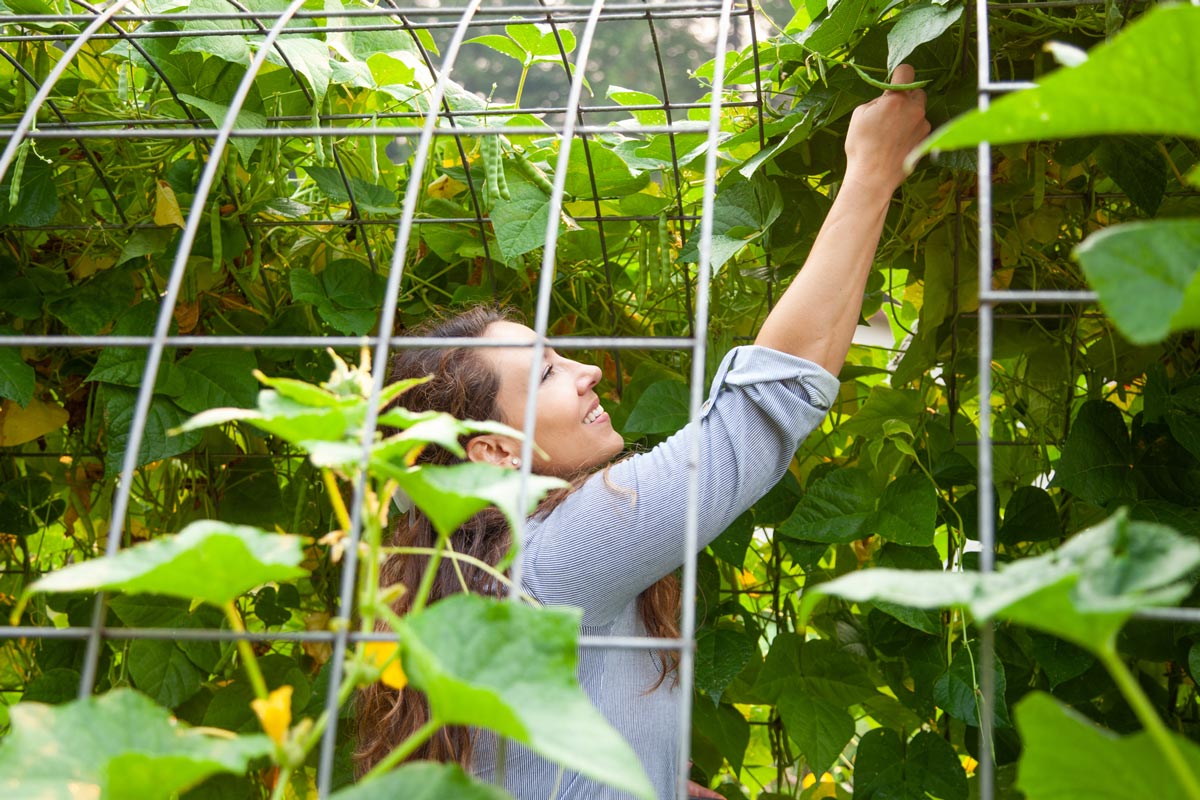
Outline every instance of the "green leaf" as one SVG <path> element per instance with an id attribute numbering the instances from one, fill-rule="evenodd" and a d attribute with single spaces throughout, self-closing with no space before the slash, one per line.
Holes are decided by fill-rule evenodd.
<path id="1" fill-rule="evenodd" d="M 1148 215 L 1153 216 L 1161 204 L 1168 181 L 1168 167 L 1155 139 L 1148 137 L 1122 137 L 1108 139 L 1102 143 L 1095 153 L 1098 164 L 1129 197 L 1132 201 Z"/>
<path id="2" fill-rule="evenodd" d="M 710 255 L 714 273 L 752 241 L 764 234 L 783 211 L 783 201 L 776 184 L 757 172 L 752 179 L 727 178 L 716 196 L 713 212 L 712 241 Z M 698 225 L 679 253 L 679 261 L 698 263 L 700 255 L 699 246 L 700 227 Z"/>
<path id="3" fill-rule="evenodd" d="M 426 693 L 433 717 L 445 724 L 460 724 L 483 728 L 515 740 L 544 757 L 588 777 L 649 800 L 655 795 L 633 751 L 592 705 L 577 683 L 576 670 L 579 611 L 561 608 L 537 608 L 458 593 L 403 621 L 403 664 L 412 686 Z"/>
<path id="4" fill-rule="evenodd" d="M 227 406 L 244 406 L 252 404 L 256 395 L 256 382 L 253 375 L 257 360 L 251 351 L 235 350 L 197 349 L 177 362 L 176 370 L 184 386 L 183 392 L 174 401 L 187 412 L 196 413 L 206 409 Z"/>
<path id="5" fill-rule="evenodd" d="M 662 380 L 651 385 L 642 393 L 625 423 L 624 431 L 627 435 L 644 434 L 666 434 L 673 433 L 687 424 L 689 416 L 690 400 L 688 385 L 674 380 Z"/>
<path id="6" fill-rule="evenodd" d="M 538 475 L 528 475 L 527 507 L 519 507 L 518 499 L 521 474 L 513 470 L 472 462 L 448 466 L 419 466 L 402 469 L 388 462 L 372 461 L 372 467 L 381 474 L 392 477 L 426 515 L 442 535 L 449 535 L 471 517 L 488 506 L 494 506 L 504 513 L 510 524 L 515 525 L 536 507 L 537 502 L 549 491 L 566 485 L 561 479 Z"/>
<path id="7" fill-rule="evenodd" d="M 522 64 L 526 61 L 527 53 L 522 47 L 507 36 L 496 34 L 487 34 L 466 40 L 464 44 L 478 44 L 489 48 L 494 51 L 512 58 Z"/>
<path id="8" fill-rule="evenodd" d="M 696 703 L 693 708 L 693 721 L 692 732 L 695 763 L 711 775 L 717 773 L 727 760 L 736 773 L 743 768 L 743 760 L 750 741 L 750 727 L 745 717 L 735 708 L 728 705 L 713 706 L 707 703 Z"/>
<path id="9" fill-rule="evenodd" d="M 758 652 L 757 635 L 744 631 L 721 627 L 717 628 L 706 628 L 700 631 L 696 639 L 695 668 L 695 687 L 706 694 L 717 706 L 725 689 Z"/>
<path id="10" fill-rule="evenodd" d="M 350 186 L 348 190 L 339 170 L 332 167 L 304 166 L 304 171 L 312 178 L 323 195 L 338 203 L 348 203 L 352 199 L 360 213 L 372 213 L 395 214 L 400 212 L 396 195 L 394 191 L 382 185 L 371 183 L 352 175 L 347 175 Z"/>
<path id="11" fill-rule="evenodd" d="M 778 701 L 778 710 L 788 734 L 797 745 L 809 768 L 817 774 L 828 771 L 856 733 L 854 718 L 845 708 L 825 700 L 808 695 L 801 691 L 788 691 Z"/>
<path id="12" fill-rule="evenodd" d="M 294 300 L 310 303 L 315 306 L 321 318 L 341 333 L 359 335 L 367 333 L 376 323 L 386 287 L 386 279 L 358 261 L 350 259 L 338 259 L 327 264 L 318 275 L 302 269 L 292 269 L 289 273 L 290 286 Z"/>
<path id="13" fill-rule="evenodd" d="M 267 59 L 273 63 L 283 65 L 283 58 L 277 54 L 281 51 L 291 64 L 308 82 L 313 94 L 313 105 L 320 106 L 328 89 L 332 74 L 330 47 L 324 42 L 314 39 L 285 36 L 278 38 Z"/>
<path id="14" fill-rule="evenodd" d="M 899 420 L 914 426 L 918 423 L 925 410 L 925 405 L 919 392 L 910 390 L 894 389 L 882 386 L 874 386 L 860 409 L 851 417 L 839 423 L 839 430 L 847 435 L 860 437 L 875 436 L 883 433 L 884 425 L 891 420 Z"/>
<path id="15" fill-rule="evenodd" d="M 65 800 L 81 797 L 168 799 L 216 773 L 244 773 L 251 760 L 270 754 L 274 746 L 265 736 L 217 737 L 188 728 L 146 697 L 130 690 L 118 689 L 103 695 L 57 706 L 23 703 L 10 708 L 12 730 L 0 743 L 0 791 L 4 796 Z"/>
<path id="16" fill-rule="evenodd" d="M 361 425 L 366 413 L 366 401 L 356 398 L 344 398 L 334 407 L 316 407 L 289 399 L 274 390 L 259 391 L 257 409 L 227 408 L 211 409 L 200 413 L 180 424 L 177 430 L 187 432 L 234 421 L 243 421 L 293 444 L 307 444 L 318 441 L 339 441 Z"/>
<path id="17" fill-rule="evenodd" d="M 550 223 L 550 200 L 545 193 L 514 171 L 505 170 L 512 199 L 498 203 L 491 213 L 491 218 L 500 253 L 505 261 L 511 263 L 520 256 L 544 246 L 547 227 Z"/>
<path id="18" fill-rule="evenodd" d="M 1035 88 L 1002 96 L 984 112 L 971 111 L 936 130 L 920 147 L 917 153 L 972 146 L 984 141 L 999 144 L 1105 134 L 1161 134 L 1200 138 L 1200 94 L 1194 90 L 1195 41 L 1200 41 L 1200 7 L 1179 5 L 1156 7 L 1107 42 L 1092 49 L 1086 62 L 1075 67 L 1058 69 L 1042 80 Z"/>
<path id="19" fill-rule="evenodd" d="M 610 150 L 585 141 L 578 141 L 571 147 L 565 191 L 579 200 L 600 199 L 625 196 L 638 192 L 649 184 L 649 176 L 645 173 L 632 171 L 622 158 Z M 596 192 L 592 188 L 593 179 L 596 184 Z"/>
<path id="20" fill-rule="evenodd" d="M 187 94 L 178 94 L 179 99 L 185 103 L 199 109 L 219 128 L 223 127 L 229 112 L 229 106 Z M 252 129 L 262 129 L 267 127 L 266 116 L 242 107 L 233 124 L 233 130 Z M 241 137 L 230 138 L 230 144 L 240 155 L 244 164 L 249 164 L 250 158 L 261 140 L 257 138 Z M 242 37 L 201 37 L 214 40 L 239 39 Z"/>
<path id="21" fill-rule="evenodd" d="M 875 16 L 871 13 L 872 0 L 840 0 L 825 18 L 814 22 L 792 40 L 807 49 L 827 56 L 836 49 L 848 43 L 852 35 L 866 27 L 866 23 Z M 787 28 L 792 29 L 792 22 Z"/>
<path id="22" fill-rule="evenodd" d="M 932 796 L 941 800 L 966 800 L 968 793 L 967 779 L 962 765 L 951 744 L 933 731 L 922 731 L 905 744 L 895 730 L 878 728 L 863 735 L 860 739 L 855 760 L 855 783 L 854 800 L 926 800 Z"/>
<path id="23" fill-rule="evenodd" d="M 1162 341 L 1172 332 L 1200 328 L 1200 219 L 1174 219 L 1130 223 L 1109 227 L 1093 234 L 1073 250 L 1089 282 L 1099 295 L 1101 306 L 1121 332 L 1134 344 L 1150 344 Z"/>
<path id="24" fill-rule="evenodd" d="M 1073 423 L 1060 459 L 1055 467 L 1055 474 L 1050 486 L 1063 488 L 1087 502 L 1103 507 L 1116 500 L 1132 499 L 1132 454 L 1129 434 L 1120 410 L 1114 405 L 1101 400 L 1091 400 L 1081 407 Z"/>
<path id="25" fill-rule="evenodd" d="M 922 0 L 901 10 L 897 16 L 895 23 L 887 35 L 888 51 L 887 72 L 889 76 L 917 47 L 938 38 L 961 17 L 963 9 L 961 5 L 949 7 L 944 3 L 939 3 L 934 0 Z"/>
<path id="26" fill-rule="evenodd" d="M 1023 486 L 1016 489 L 1005 508 L 1003 522 L 998 533 L 999 541 L 1006 544 L 1014 544 L 1022 542 L 1038 542 L 1059 539 L 1064 535 L 1058 514 L 1058 510 L 1050 496 L 1045 490 L 1035 486 Z"/>
<path id="27" fill-rule="evenodd" d="M 662 101 L 654 95 L 643 91 L 625 88 L 620 86 L 610 85 L 606 91 L 606 97 L 623 106 L 658 106 L 659 108 L 640 110 L 633 110 L 629 112 L 636 121 L 643 125 L 667 125 L 667 116 L 665 111 L 661 110 Z"/>
<path id="28" fill-rule="evenodd" d="M 66 567 L 46 575 L 26 589 L 26 596 L 36 592 L 63 592 L 116 590 L 132 593 L 150 593 L 204 601 L 216 606 L 221 606 L 253 588 L 268 582 L 287 580 L 308 574 L 299 564 L 303 558 L 300 537 L 270 533 L 254 528 L 203 520 L 190 524 L 174 536 L 157 539 L 120 551 L 115 556 L 99 558 Z"/>
<path id="29" fill-rule="evenodd" d="M 980 727 L 982 715 L 985 711 L 982 707 L 983 697 L 978 688 L 983 670 L 978 654 L 969 643 L 959 648 L 947 670 L 934 684 L 934 701 L 951 716 L 974 727 Z M 999 727 L 1008 727 L 1010 723 L 1005 699 L 1006 683 L 1004 665 L 998 656 L 994 656 L 995 693 L 996 705 L 994 716 L 995 724 Z"/>
<path id="30" fill-rule="evenodd" d="M 1132 798 L 1178 798 L 1185 796 L 1162 749 L 1144 731 L 1123 737 L 1114 735 L 1042 692 L 1031 692 L 1016 707 L 1016 723 L 1023 743 L 1016 784 L 1028 800 L 1128 800 Z M 1189 739 L 1172 731 L 1169 735 L 1194 773 L 1200 774 L 1200 748 Z"/>
<path id="31" fill-rule="evenodd" d="M 854 572 L 807 590 L 801 600 L 800 619 L 807 619 L 822 596 L 831 595 L 858 602 L 881 600 L 922 608 L 956 607 L 969 609 L 977 619 L 1003 618 L 1064 638 L 1096 653 L 1109 651 L 1125 621 L 1137 610 L 1178 602 L 1191 589 L 1187 579 L 1200 561 L 1200 545 L 1159 524 L 1129 520 L 1124 510 L 1076 535 L 1057 550 L 1006 564 L 994 573 L 956 573 L 873 569 Z"/>
<path id="32" fill-rule="evenodd" d="M 157 595 L 139 594 L 135 595 L 116 595 L 108 599 L 108 606 L 124 625 L 137 628 L 214 629 L 221 627 L 224 617 L 218 610 L 205 606 L 192 609 L 190 599 L 173 598 Z M 180 639 L 174 643 L 195 664 L 207 673 L 216 669 L 221 658 L 221 647 L 219 642 Z"/>
<path id="33" fill-rule="evenodd" d="M 867 472 L 859 468 L 844 468 L 830 473 L 810 488 L 797 505 L 795 511 L 777 528 L 777 534 L 799 540 L 832 543 L 848 543 L 872 534 L 870 524 L 874 516 L 876 492 Z"/>
<path id="34" fill-rule="evenodd" d="M 137 462 L 139 466 L 186 452 L 197 445 L 201 438 L 200 434 L 192 433 L 176 436 L 170 434 L 187 420 L 187 414 L 166 397 L 154 396 L 151 401 Z M 121 469 L 137 400 L 136 390 L 105 384 L 100 394 L 105 422 L 106 447 L 104 457 L 106 474 L 118 474 Z"/>
<path id="35" fill-rule="evenodd" d="M 50 224 L 59 211 L 58 189 L 59 181 L 55 180 L 52 167 L 35 154 L 29 153 L 20 174 L 20 184 L 16 203 L 10 206 L 12 183 L 17 170 L 11 167 L 0 181 L 0 226 L 38 226 Z"/>
<path id="36" fill-rule="evenodd" d="M 876 534 L 884 539 L 899 544 L 913 546 L 928 546 L 933 544 L 936 525 L 937 497 L 934 487 L 924 475 L 912 474 L 897 478 L 886 487 L 878 502 L 878 509 L 871 521 L 867 532 Z"/>
<path id="37" fill-rule="evenodd" d="M 246 35 L 201 35 L 181 38 L 173 53 L 178 54 L 193 52 L 209 54 L 231 63 L 244 66 L 251 61 L 252 56 Z M 212 31 L 249 30 L 249 22 L 241 20 L 185 20 L 183 31 Z M 228 6 L 222 6 L 221 0 L 188 0 L 186 4 L 189 11 L 193 14 L 215 14 L 228 13 Z"/>
<path id="38" fill-rule="evenodd" d="M 562 57 L 555 34 L 555 28 L 542 23 L 530 24 L 510 24 L 505 26 L 505 32 L 525 51 L 534 57 L 536 61 L 559 62 Z M 576 42 L 574 34 L 569 29 L 559 28 L 557 36 L 561 37 L 564 52 L 570 54 L 574 50 Z"/>
<path id="39" fill-rule="evenodd" d="M 33 399 L 35 384 L 35 370 L 22 359 L 18 348 L 0 348 L 0 399 L 11 399 L 18 405 L 24 407 Z"/>
<path id="40" fill-rule="evenodd" d="M 207 677 L 172 640 L 134 640 L 129 646 L 127 657 L 128 670 L 134 686 L 162 706 L 174 708 L 193 696 L 201 687 L 201 683 Z"/>
<path id="41" fill-rule="evenodd" d="M 362 782 L 334 793 L 331 800 L 438 800 L 511 800 L 511 795 L 494 785 L 477 782 L 471 779 L 458 764 L 422 762 L 412 762 L 368 782 Z"/>
<path id="42" fill-rule="evenodd" d="M 1030 631 L 1031 653 L 1036 664 L 1044 673 L 1052 689 L 1065 682 L 1082 675 L 1096 663 L 1096 659 L 1086 651 L 1074 644 L 1055 637 Z"/>

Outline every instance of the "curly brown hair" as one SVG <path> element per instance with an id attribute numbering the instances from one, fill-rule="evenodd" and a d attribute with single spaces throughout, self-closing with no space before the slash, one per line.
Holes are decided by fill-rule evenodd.
<path id="1" fill-rule="evenodd" d="M 431 380 L 407 391 L 398 402 L 411 411 L 438 410 L 462 419 L 502 421 L 496 402 L 501 380 L 475 349 L 462 347 L 412 348 L 397 350 L 390 363 L 389 382 L 431 375 Z M 356 775 L 360 777 L 429 720 L 429 708 L 423 695 L 411 689 L 398 691 L 376 683 L 360 691 L 357 702 L 357 747 L 354 755 Z M 454 551 L 496 566 L 508 552 L 512 537 L 503 516 L 493 508 L 475 515 L 451 536 Z M 680 588 L 675 575 L 668 575 L 644 591 L 638 598 L 639 612 L 649 636 L 671 638 L 679 635 Z M 414 336 L 445 338 L 481 337 L 491 323 L 514 320 L 513 312 L 483 305 L 444 320 L 435 320 L 412 332 Z M 460 562 L 461 576 L 446 559 L 440 563 L 428 597 L 430 603 L 462 591 L 464 580 L 470 592 L 496 596 L 502 589 L 482 570 Z M 462 727 L 446 726 L 414 752 L 411 758 L 456 762 L 469 769 L 473 750 L 472 730 Z M 438 537 L 427 517 L 417 511 L 398 515 L 388 544 L 398 547 L 435 547 Z M 393 554 L 381 566 L 380 585 L 418 586 L 428 557 Z M 539 504 L 534 517 L 546 515 L 590 476 L 584 473 L 570 482 L 570 487 L 553 492 Z M 660 677 L 647 691 L 657 690 L 669 676 L 678 675 L 678 654 L 674 651 L 659 651 Z M 420 463 L 451 464 L 462 460 L 443 448 L 430 446 L 421 454 Z M 401 616 L 410 610 L 411 593 L 405 591 L 392 607 Z M 378 629 L 388 630 L 383 621 Z"/>

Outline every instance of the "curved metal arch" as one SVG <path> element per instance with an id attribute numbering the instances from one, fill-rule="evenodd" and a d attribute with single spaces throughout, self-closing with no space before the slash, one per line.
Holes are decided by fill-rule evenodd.
<path id="1" fill-rule="evenodd" d="M 204 213 L 204 207 L 220 166 L 221 157 L 229 141 L 236 118 L 248 95 L 254 79 L 266 60 L 268 49 L 294 14 L 302 8 L 305 0 L 292 0 L 268 33 L 263 46 L 252 60 L 233 97 L 197 186 L 164 293 L 154 331 L 154 341 L 148 350 L 143 380 L 140 384 L 122 465 L 121 476 L 113 501 L 105 556 L 112 556 L 118 551 L 131 496 L 134 475 L 146 425 L 155 383 L 189 256 Z M 79 690 L 80 698 L 89 696 L 95 684 L 106 596 L 102 593 L 97 596 L 93 612 L 92 633 L 88 640 Z M 89 28 L 92 32 L 129 0 L 117 0 Z M 85 34 L 72 47 L 77 50 L 87 41 Z"/>
<path id="2" fill-rule="evenodd" d="M 388 335 L 393 329 L 412 225 L 423 188 L 416 176 L 423 174 L 432 144 L 447 84 L 471 20 L 483 0 L 470 0 L 461 15 L 446 53 L 429 102 L 429 110 L 422 128 L 406 190 L 379 321 L 380 336 L 373 353 L 373 378 L 371 398 L 378 398 L 383 390 L 389 347 Z M 344 555 L 338 623 L 331 662 L 326 708 L 338 708 L 339 691 L 348 639 L 347 634 L 357 578 L 357 552 L 362 530 L 362 509 L 366 486 L 365 475 L 369 460 L 372 437 L 378 418 L 378 402 L 371 401 L 363 422 L 359 476 L 355 483 L 351 512 L 350 541 Z M 322 734 L 318 772 L 318 798 L 326 798 L 330 792 L 337 731 L 337 713 L 332 713 Z"/>
<path id="3" fill-rule="evenodd" d="M 128 225 L 128 220 L 120 206 L 112 187 L 94 155 L 86 145 L 82 139 L 75 139 L 77 144 L 100 181 L 122 223 Z M 0 49 L 0 54 L 36 89 L 40 87 L 35 77 L 24 68 L 17 59 L 5 50 Z M 52 100 L 46 99 L 46 105 L 59 119 L 65 125 L 69 124 L 66 117 Z"/>

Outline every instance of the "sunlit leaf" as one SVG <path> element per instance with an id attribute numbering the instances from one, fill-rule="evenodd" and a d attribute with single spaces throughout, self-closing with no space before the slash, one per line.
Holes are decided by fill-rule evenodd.
<path id="1" fill-rule="evenodd" d="M 1091 235 L 1073 250 L 1089 282 L 1099 295 L 1101 306 L 1121 332 L 1136 345 L 1160 342 L 1172 332 L 1200 328 L 1200 219 L 1174 219 L 1130 223 L 1106 228 Z"/>
<path id="2" fill-rule="evenodd" d="M 932 0 L 923 0 L 901 10 L 892 28 L 888 33 L 888 54 L 887 71 L 889 75 L 919 46 L 936 39 L 952 26 L 962 16 L 963 6 L 957 5 L 952 7 Z"/>
<path id="3" fill-rule="evenodd" d="M 1092 48 L 1085 63 L 1051 73 L 1035 88 L 999 97 L 986 112 L 972 111 L 939 128 L 920 146 L 918 153 L 971 146 L 986 141 L 996 144 L 1107 134 L 1164 134 L 1200 138 L 1200 94 L 1196 90 L 1194 72 L 1196 53 L 1195 42 L 1200 41 L 1200 7 L 1181 5 L 1155 7 L 1106 43 Z"/>
<path id="4" fill-rule="evenodd" d="M 269 533 L 255 528 L 205 520 L 191 523 L 176 535 L 157 539 L 119 551 L 116 555 L 90 560 L 51 572 L 31 585 L 25 593 L 117 590 L 132 593 L 144 592 L 200 600 L 219 606 L 264 583 L 291 579 L 307 574 L 299 565 L 303 557 L 300 537 Z"/>
<path id="5" fill-rule="evenodd" d="M 216 773 L 243 773 L 251 760 L 271 753 L 271 742 L 264 736 L 219 737 L 188 728 L 144 696 L 128 689 L 116 689 L 107 694 L 58 706 L 23 703 L 10 708 L 11 731 L 0 743 L 0 794 L 12 798 L 37 798 L 41 800 L 74 800 L 79 797 L 166 800 Z"/>
<path id="6" fill-rule="evenodd" d="M 490 730 L 524 744 L 538 754 L 586 776 L 648 800 L 655 794 L 630 746 L 607 723 L 577 684 L 576 670 L 579 611 L 557 608 L 539 608 L 459 594 L 438 602 L 420 614 L 406 618 L 401 636 L 405 668 L 412 686 L 426 693 L 434 717 L 446 724 L 462 724 Z"/>

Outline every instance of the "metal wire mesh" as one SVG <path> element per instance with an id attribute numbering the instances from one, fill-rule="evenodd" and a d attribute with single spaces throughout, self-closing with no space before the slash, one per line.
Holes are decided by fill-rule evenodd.
<path id="1" fill-rule="evenodd" d="M 703 396 L 710 254 L 720 115 L 729 102 L 723 87 L 725 51 L 733 19 L 753 17 L 753 4 L 734 0 L 644 3 L 534 4 L 469 2 L 433 7 L 386 4 L 343 11 L 335 25 L 326 12 L 305 10 L 305 0 L 294 0 L 283 10 L 258 11 L 231 0 L 228 13 L 158 14 L 129 11 L 130 0 L 117 0 L 103 8 L 72 0 L 78 14 L 7 14 L 0 44 L 50 43 L 63 52 L 41 84 L 26 71 L 23 77 L 38 88 L 18 123 L 2 128 L 8 142 L 0 159 L 0 175 L 11 167 L 23 142 L 74 142 L 94 171 L 120 217 L 70 227 L 128 232 L 166 227 L 126 220 L 115 190 L 91 149 L 96 142 L 128 141 L 137 146 L 178 139 L 192 140 L 204 151 L 204 163 L 160 300 L 153 335 L 2 335 L 0 347 L 86 348 L 143 347 L 147 356 L 108 526 L 106 556 L 121 548 L 148 414 L 163 356 L 176 348 L 311 348 L 372 346 L 376 365 L 386 364 L 391 348 L 530 346 L 535 370 L 545 348 L 622 350 L 676 348 L 692 356 L 689 420 L 696 419 Z M 222 154 L 239 139 L 414 137 L 412 175 L 421 175 L 438 139 L 452 137 L 471 180 L 464 138 L 528 133 L 558 137 L 558 167 L 550 195 L 552 220 L 560 216 L 571 149 L 582 148 L 590 171 L 589 138 L 611 130 L 602 120 L 628 106 L 584 105 L 582 92 L 597 29 L 619 22 L 646 26 L 656 52 L 657 84 L 664 101 L 632 109 L 660 111 L 667 123 L 624 126 L 623 135 L 669 134 L 673 148 L 678 134 L 702 132 L 708 137 L 702 214 L 698 220 L 679 207 L 674 222 L 700 225 L 701 245 L 689 337 L 556 337 L 548 334 L 557 226 L 548 225 L 537 292 L 534 342 L 393 337 L 235 336 L 172 335 L 172 322 L 210 194 L 222 181 Z M 292 34 L 401 29 L 411 33 L 437 83 L 424 102 L 425 111 L 359 115 L 351 114 L 265 115 L 265 126 L 238 127 L 238 115 L 268 58 L 277 57 L 311 103 L 311 92 L 279 42 Z M 0 639 L 84 640 L 87 647 L 77 695 L 87 697 L 95 690 L 103 641 L 144 640 L 331 644 L 327 706 L 330 721 L 322 738 L 317 775 L 319 797 L 330 793 L 338 731 L 338 690 L 348 645 L 391 638 L 385 634 L 351 632 L 365 478 L 355 488 L 335 617 L 325 631 L 241 632 L 214 629 L 110 628 L 105 624 L 106 597 L 97 596 L 88 626 L 0 628 Z M 470 31 L 530 21 L 550 26 L 559 42 L 562 71 L 570 83 L 565 101 L 521 109 L 539 125 L 488 127 L 477 123 L 502 111 L 456 112 L 446 100 L 448 82 L 458 68 L 462 43 Z M 63 74 L 86 46 L 99 42 L 118 42 L 135 50 L 167 86 L 181 113 L 177 116 L 96 120 L 68 113 L 49 100 Z M 257 49 L 219 126 L 199 119 L 146 47 L 152 40 L 246 35 L 257 34 Z M 393 248 L 377 331 L 393 331 L 415 225 L 431 223 L 416 216 L 422 182 L 409 180 L 399 218 L 366 220 L 358 213 L 354 185 L 346 176 L 334 147 L 332 153 L 351 203 L 349 218 L 287 221 L 282 225 L 354 227 L 374 268 L 380 263 L 379 248 Z M 680 653 L 680 798 L 686 796 L 692 678 L 698 502 L 698 441 L 693 441 L 690 457 L 682 632 L 680 638 L 582 637 L 582 648 L 677 649 Z M 712 98 L 705 102 L 672 102 L 663 56 L 658 52 L 657 27 L 671 20 L 706 20 L 716 25 Z M 362 463 L 365 468 L 385 371 L 376 369 L 369 418 L 365 420 Z M 595 194 L 593 221 L 602 229 L 605 223 L 656 219 L 606 213 Z M 559 31 L 583 24 L 574 61 L 568 58 Z M 525 495 L 532 457 L 532 435 L 524 440 L 521 494 Z M 449 35 L 437 63 L 425 45 L 425 34 Z M 486 225 L 479 197 L 473 197 L 474 216 L 435 222 Z M 537 396 L 529 394 L 524 429 L 533 433 Z M 81 33 L 46 32 L 55 23 L 84 24 Z M 731 102 L 757 111 L 761 127 L 762 91 L 753 99 Z M 186 30 L 163 30 L 153 23 L 187 18 Z M 693 111 L 708 111 L 706 124 L 676 119 Z M 375 229 L 395 228 L 394 242 L 381 242 Z M 36 122 L 44 106 L 55 119 Z M 51 223 L 28 230 L 62 230 Z M 297 25 L 306 20 L 327 20 L 326 24 Z M 512 583 L 520 585 L 519 562 Z"/>
<path id="2" fill-rule="evenodd" d="M 78 226 L 123 232 L 165 227 L 126 220 L 114 189 L 92 151 L 92 143 L 126 140 L 136 144 L 181 139 L 194 140 L 207 157 L 169 274 L 152 336 L 0 335 L 0 346 L 84 349 L 120 347 L 144 348 L 148 355 L 109 523 L 107 554 L 121 547 L 147 414 L 163 355 L 173 348 L 276 348 L 373 347 L 375 364 L 385 364 L 392 349 L 437 346 L 530 347 L 537 365 L 545 348 L 604 350 L 678 350 L 691 355 L 689 420 L 696 420 L 704 394 L 713 207 L 716 183 L 718 122 L 722 110 L 741 106 L 756 114 L 762 136 L 762 77 L 755 66 L 752 91 L 732 100 L 724 90 L 726 48 L 732 24 L 754 17 L 753 2 L 720 1 L 564 4 L 483 3 L 477 0 L 437 8 L 388 2 L 379 7 L 346 10 L 337 15 L 358 23 L 292 27 L 296 21 L 328 19 L 327 13 L 304 10 L 304 0 L 295 0 L 282 11 L 254 11 L 231 0 L 229 13 L 188 14 L 189 22 L 209 25 L 184 31 L 156 30 L 149 24 L 177 15 L 123 13 L 130 0 L 117 0 L 103 9 L 73 0 L 80 12 L 67 15 L 8 15 L 0 44 L 50 42 L 63 49 L 60 60 L 40 84 L 23 118 L 14 126 L 0 127 L 8 141 L 0 160 L 0 175 L 10 168 L 23 142 L 75 142 L 120 217 Z M 420 174 L 438 139 L 449 138 L 465 154 L 466 140 L 483 136 L 554 133 L 559 142 L 550 218 L 557 218 L 564 201 L 566 168 L 573 148 L 582 148 L 590 168 L 589 140 L 609 131 L 608 117 L 633 110 L 662 112 L 667 124 L 624 125 L 623 135 L 669 134 L 674 170 L 680 170 L 675 137 L 700 132 L 708 137 L 701 216 L 684 214 L 682 201 L 670 216 L 676 224 L 698 224 L 701 248 L 688 337 L 551 336 L 550 299 L 555 277 L 556 226 L 547 227 L 537 291 L 533 343 L 474 339 L 434 340 L 383 335 L 361 337 L 172 335 L 171 324 L 210 191 L 224 178 L 220 173 L 221 153 L 239 139 L 272 139 L 374 137 L 414 139 L 412 175 Z M 396 30 L 439 35 L 444 41 L 440 63 L 422 46 L 421 53 L 438 80 L 421 113 L 264 115 L 265 126 L 234 126 L 258 72 L 276 52 L 301 93 L 309 90 L 277 41 L 296 33 Z M 221 125 L 211 125 L 180 100 L 178 116 L 119 120 L 75 118 L 48 99 L 69 63 L 90 42 L 124 43 L 140 53 L 169 87 L 171 79 L 144 47 L 154 39 L 244 35 L 243 22 L 253 27 L 261 42 Z M 477 121 L 510 112 L 494 110 L 453 111 L 445 101 L 447 82 L 460 66 L 461 45 L 469 32 L 511 23 L 514 19 L 547 24 L 555 31 L 583 25 L 574 62 L 561 50 L 566 97 L 521 109 L 540 124 L 481 127 Z M 347 647 L 357 641 L 387 639 L 388 635 L 351 632 L 357 547 L 347 546 L 338 595 L 339 617 L 325 631 L 240 633 L 218 630 L 106 627 L 104 597 L 96 599 L 89 626 L 0 628 L 0 639 L 75 639 L 88 643 L 78 695 L 93 692 L 102 642 L 139 639 L 326 643 L 333 646 L 327 706 L 331 712 L 320 750 L 318 789 L 321 798 L 330 793 L 337 728 L 337 688 Z M 479 198 L 473 198 L 474 216 L 430 220 L 416 217 L 421 182 L 409 180 L 400 217 L 364 219 L 357 211 L 354 185 L 341 171 L 352 210 L 347 218 L 309 218 L 297 221 L 245 222 L 250 226 L 335 226 L 355 229 L 374 266 L 385 247 L 392 247 L 378 331 L 392 331 L 411 252 L 410 236 L 417 225 L 487 224 Z M 604 25 L 645 24 L 656 46 L 655 73 L 663 103 L 634 106 L 583 103 L 582 91 L 596 34 Z M 993 290 L 993 213 L 990 147 L 982 144 L 978 152 L 978 370 L 981 398 L 991 394 L 995 320 L 1007 314 L 997 308 L 1014 303 L 1092 304 L 1094 292 Z M 694 441 L 688 465 L 687 542 L 683 556 L 683 625 L 679 639 L 583 637 L 582 648 L 678 648 L 681 654 L 680 797 L 685 797 L 692 693 L 696 570 L 698 441 Z M 654 34 L 666 21 L 708 19 L 716 26 L 711 101 L 672 101 L 666 67 Z M 1028 87 L 1025 83 L 994 80 L 990 73 L 989 10 L 1036 5 L 977 1 L 978 108 L 986 109 L 995 95 Z M 980 570 L 994 570 L 996 544 L 994 498 L 985 491 L 979 493 Z M 1007 442 L 992 442 L 989 403 L 983 402 L 978 417 L 978 486 L 992 485 L 992 448 Z M 981 714 L 980 793 L 987 800 L 995 794 L 991 714 Z M 996 684 L 992 630 L 981 630 L 983 707 L 994 708 Z M 575 217 L 602 227 L 607 223 L 651 221 L 653 217 L 610 213 L 596 200 L 592 215 Z M 1200 609 L 1180 609 L 1141 614 L 1148 619 L 1200 622 Z M 350 542 L 360 540 L 363 484 L 355 487 Z M 48 22 L 88 23 L 79 34 L 45 32 Z M 526 403 L 525 430 L 534 431 L 536 394 Z M 530 438 L 522 450 L 523 481 L 533 462 Z M 707 122 L 699 125 L 686 119 L 688 113 L 707 110 Z M 383 371 L 377 369 L 373 394 L 382 391 Z M 55 118 L 34 123 L 43 105 Z M 63 230 L 67 226 L 43 225 L 32 229 Z M 1084 4 L 1049 2 L 1041 6 Z"/>

